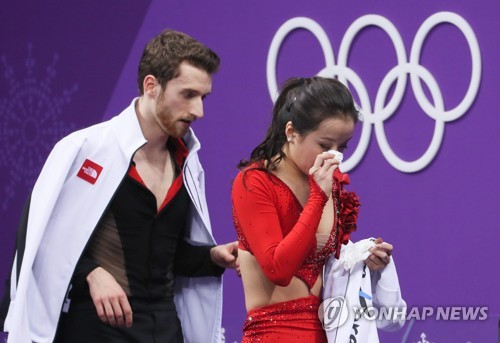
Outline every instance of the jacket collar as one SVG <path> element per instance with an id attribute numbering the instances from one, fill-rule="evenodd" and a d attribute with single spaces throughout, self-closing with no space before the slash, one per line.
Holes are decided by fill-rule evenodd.
<path id="1" fill-rule="evenodd" d="M 194 132 L 190 127 L 189 130 L 184 136 L 183 139 L 189 152 L 189 154 L 196 152 L 200 150 L 201 146 L 200 142 L 194 133 Z"/>
<path id="2" fill-rule="evenodd" d="M 124 155 L 131 158 L 138 149 L 147 142 L 143 135 L 135 109 L 135 103 L 140 98 L 135 98 L 132 102 L 122 113 L 111 120 L 111 126 L 115 134 L 117 140 Z"/>
<path id="3" fill-rule="evenodd" d="M 130 105 L 117 116 L 112 119 L 111 122 L 112 127 L 118 141 L 121 149 L 125 156 L 131 157 L 141 146 L 147 143 L 147 141 L 143 135 L 135 109 L 135 105 L 139 98 L 134 98 Z M 189 154 L 197 152 L 201 147 L 200 142 L 190 127 L 189 130 L 183 138 L 189 153 Z"/>

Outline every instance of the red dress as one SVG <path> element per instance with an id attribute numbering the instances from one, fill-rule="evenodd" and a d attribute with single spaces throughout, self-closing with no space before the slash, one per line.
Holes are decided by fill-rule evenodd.
<path id="1" fill-rule="evenodd" d="M 310 197 L 303 208 L 289 187 L 277 177 L 252 165 L 237 175 L 232 188 L 233 216 L 240 248 L 253 254 L 267 278 L 276 285 L 287 286 L 294 276 L 303 280 L 311 289 L 322 270 L 326 258 L 335 251 L 339 243 L 348 240 L 348 234 L 342 229 L 342 219 L 338 210 L 342 208 L 340 201 L 341 197 L 339 191 L 334 197 L 337 203 L 334 226 L 324 247 L 317 251 L 316 232 L 324 207 L 328 198 L 314 180 L 310 177 Z M 306 297 L 266 306 L 249 311 L 245 322 L 243 342 L 326 342 L 326 337 L 318 316 L 318 310 L 321 300 L 317 296 L 311 295 Z M 336 179 L 337 191 L 342 189 L 342 174 L 338 173 Z"/>

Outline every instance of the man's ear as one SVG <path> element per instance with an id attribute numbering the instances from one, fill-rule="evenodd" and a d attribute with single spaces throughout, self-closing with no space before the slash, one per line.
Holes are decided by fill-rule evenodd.
<path id="1" fill-rule="evenodd" d="M 148 75 L 144 78 L 143 83 L 144 95 L 147 96 L 154 98 L 156 95 L 158 82 L 156 78 L 152 75 Z"/>

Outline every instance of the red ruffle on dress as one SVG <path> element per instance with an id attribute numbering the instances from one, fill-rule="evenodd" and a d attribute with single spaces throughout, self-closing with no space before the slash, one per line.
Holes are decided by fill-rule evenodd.
<path id="1" fill-rule="evenodd" d="M 235 179 L 232 190 L 233 216 L 240 248 L 253 254 L 267 278 L 276 285 L 287 286 L 295 276 L 303 280 L 311 289 L 316 281 L 328 256 L 337 250 L 338 244 L 348 240 L 348 233 L 341 229 L 342 215 L 338 215 L 342 209 L 341 198 L 342 184 L 347 182 L 342 181 L 343 174 L 335 175 L 337 192 L 334 192 L 336 207 L 334 226 L 324 247 L 317 249 L 316 232 L 323 210 L 328 198 L 311 176 L 309 180 L 310 192 L 309 199 L 303 208 L 289 187 L 276 176 L 258 168 L 256 164 L 240 172 Z M 302 298 L 263 307 L 249 311 L 245 324 L 243 342 L 293 342 L 292 337 L 297 337 L 296 341 L 305 342 L 326 342 L 326 337 L 317 314 L 320 303 L 320 298 L 313 296 Z"/>

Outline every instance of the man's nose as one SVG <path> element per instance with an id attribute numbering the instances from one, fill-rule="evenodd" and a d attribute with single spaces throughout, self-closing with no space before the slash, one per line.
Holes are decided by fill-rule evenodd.
<path id="1" fill-rule="evenodd" d="M 195 99 L 192 104 L 191 111 L 191 115 L 195 116 L 197 120 L 203 118 L 204 114 L 203 100 L 200 96 L 200 98 Z"/>

